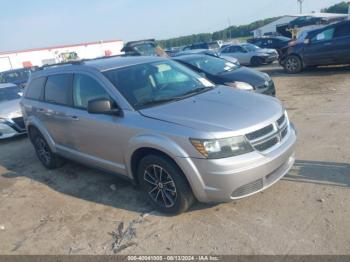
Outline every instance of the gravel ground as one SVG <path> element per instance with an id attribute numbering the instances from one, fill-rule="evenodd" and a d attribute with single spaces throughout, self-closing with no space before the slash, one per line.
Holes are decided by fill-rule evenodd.
<path id="1" fill-rule="evenodd" d="M 276 65 L 258 68 L 272 75 L 276 83 L 278 97 L 282 100 L 298 130 L 297 160 L 295 166 L 285 178 L 269 189 L 254 196 L 235 202 L 217 205 L 196 204 L 189 212 L 175 217 L 167 217 L 154 211 L 133 186 L 117 178 L 71 162 L 60 169 L 53 171 L 46 171 L 37 160 L 30 142 L 24 137 L 0 142 L 0 254 L 210 254 L 350 254 L 350 110 L 350 67 L 316 69 L 297 75 L 286 75 Z"/>

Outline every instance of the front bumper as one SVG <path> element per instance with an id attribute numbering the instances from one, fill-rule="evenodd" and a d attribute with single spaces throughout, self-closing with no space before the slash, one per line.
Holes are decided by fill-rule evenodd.
<path id="1" fill-rule="evenodd" d="M 293 126 L 290 126 L 290 131 L 288 135 L 278 148 L 268 153 L 264 154 L 258 152 L 254 152 L 240 156 L 230 158 L 210 160 L 208 159 L 191 159 L 190 161 L 183 159 L 181 164 L 180 164 L 188 178 L 196 198 L 201 202 L 225 202 L 249 196 L 259 192 L 271 186 L 279 180 L 290 170 L 294 163 L 294 151 L 296 140 L 296 134 Z"/>
<path id="2" fill-rule="evenodd" d="M 0 122 L 0 139 L 4 139 L 9 138 L 27 133 L 24 125 L 23 118 L 16 118 L 14 119 L 9 119 L 5 121 Z"/>
<path id="3" fill-rule="evenodd" d="M 263 63 L 271 63 L 278 60 L 278 54 L 274 54 L 266 57 L 262 57 L 263 61 Z"/>

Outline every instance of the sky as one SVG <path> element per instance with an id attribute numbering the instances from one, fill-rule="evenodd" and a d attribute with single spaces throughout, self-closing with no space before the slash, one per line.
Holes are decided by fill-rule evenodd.
<path id="1" fill-rule="evenodd" d="M 85 42 L 117 39 L 127 41 L 148 38 L 165 39 L 185 35 L 220 30 L 232 25 L 246 24 L 260 19 L 290 14 L 295 14 L 300 11 L 296 0 L 152 0 L 0 0 L 0 8 L 1 12 L 0 21 L 1 34 L 0 51 L 8 51 L 39 47 L 45 47 L 64 44 L 71 44 Z M 323 8 L 342 1 L 340 0 L 304 0 L 304 12 L 319 11 Z"/>

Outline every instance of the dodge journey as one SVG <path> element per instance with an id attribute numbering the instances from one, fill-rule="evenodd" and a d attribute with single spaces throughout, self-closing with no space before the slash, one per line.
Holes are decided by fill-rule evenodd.
<path id="1" fill-rule="evenodd" d="M 42 69 L 32 74 L 21 102 L 25 122 L 29 137 L 34 146 L 37 156 L 44 166 L 50 169 L 59 167 L 65 159 L 76 161 L 95 168 L 119 175 L 140 186 L 151 202 L 162 212 L 177 214 L 186 211 L 196 199 L 201 202 L 220 202 L 238 199 L 257 193 L 271 186 L 286 174 L 294 164 L 294 147 L 296 140 L 296 133 L 283 106 L 275 98 L 240 90 L 227 86 L 217 86 L 193 71 L 174 61 L 158 57 L 114 57 L 54 66 Z"/>

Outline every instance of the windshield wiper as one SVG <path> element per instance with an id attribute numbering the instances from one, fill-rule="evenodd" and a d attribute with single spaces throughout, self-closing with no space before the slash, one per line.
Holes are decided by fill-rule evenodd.
<path id="1" fill-rule="evenodd" d="M 147 100 L 138 102 L 139 103 L 134 104 L 134 107 L 141 108 L 145 107 L 146 106 L 152 106 L 156 105 L 173 101 L 178 100 L 177 96 L 172 98 L 160 99 Z"/>
<path id="2" fill-rule="evenodd" d="M 178 98 L 183 98 L 188 96 L 191 95 L 205 92 L 206 91 L 213 88 L 214 87 L 200 87 L 193 89 L 185 93 Z"/>
<path id="3" fill-rule="evenodd" d="M 134 107 L 141 109 L 147 106 L 152 106 L 156 105 L 180 100 L 190 96 L 194 94 L 196 94 L 204 92 L 207 90 L 214 88 L 212 87 L 198 87 L 200 88 L 196 88 L 185 93 L 180 96 L 176 96 L 171 98 L 159 99 L 146 100 L 138 102 L 139 103 L 134 104 Z"/>

